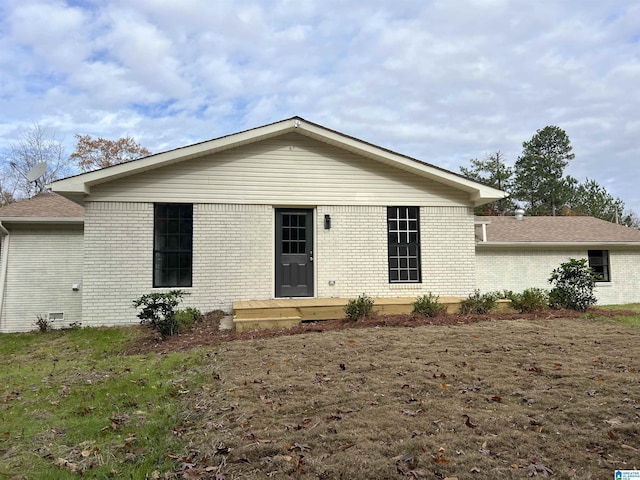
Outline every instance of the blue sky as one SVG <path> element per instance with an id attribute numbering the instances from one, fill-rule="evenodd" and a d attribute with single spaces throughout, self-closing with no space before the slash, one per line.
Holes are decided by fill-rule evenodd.
<path id="1" fill-rule="evenodd" d="M 511 1 L 507 0 L 378 0 L 351 2 L 332 0 L 289 0 L 252 2 L 232 0 L 162 0 L 58 1 L 4 0 L 0 5 L 0 150 L 19 139 L 21 132 L 35 123 L 55 131 L 71 154 L 77 133 L 114 139 L 129 135 L 156 152 L 262 125 L 295 115 L 404 154 L 456 171 L 471 158 L 483 158 L 499 149 L 512 165 L 522 150 L 522 142 L 547 125 L 558 125 L 570 136 L 576 157 L 566 172 L 581 180 L 594 179 L 640 214 L 640 1 L 570 0 Z"/>

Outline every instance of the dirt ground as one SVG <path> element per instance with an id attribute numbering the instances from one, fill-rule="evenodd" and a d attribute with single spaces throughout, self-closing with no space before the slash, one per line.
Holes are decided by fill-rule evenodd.
<path id="1" fill-rule="evenodd" d="M 202 369 L 209 381 L 188 395 L 184 402 L 183 423 L 176 429 L 190 447 L 183 457 L 179 477 L 195 479 L 217 478 L 376 479 L 417 478 L 442 479 L 482 479 L 542 477 L 588 479 L 612 479 L 615 469 L 640 469 L 640 355 L 638 329 L 564 314 L 565 319 L 529 316 L 451 317 L 417 320 L 407 316 L 382 317 L 355 324 L 323 322 L 287 331 L 228 334 L 203 330 L 162 343 L 146 340 L 149 350 L 164 352 L 208 344 L 220 346 L 207 352 Z"/>
<path id="2" fill-rule="evenodd" d="M 445 325 L 459 325 L 493 320 L 557 318 L 576 318 L 584 315 L 572 310 L 549 310 L 545 312 L 532 314 L 506 313 L 495 313 L 484 315 L 467 315 L 447 314 L 432 318 L 410 315 L 379 315 L 353 322 L 342 319 L 329 320 L 305 323 L 288 329 L 271 329 L 257 330 L 238 333 L 227 330 L 218 330 L 220 311 L 206 313 L 203 322 L 199 323 L 189 332 L 164 339 L 148 327 L 140 327 L 141 334 L 128 348 L 127 353 L 136 354 L 153 353 L 168 353 L 172 351 L 181 351 L 199 347 L 212 346 L 231 341 L 296 335 L 304 333 L 352 329 L 364 329 L 378 327 L 407 327 Z M 616 315 L 635 314 L 635 312 L 613 311 L 598 309 L 593 309 L 591 314 L 603 317 L 611 317 Z"/>

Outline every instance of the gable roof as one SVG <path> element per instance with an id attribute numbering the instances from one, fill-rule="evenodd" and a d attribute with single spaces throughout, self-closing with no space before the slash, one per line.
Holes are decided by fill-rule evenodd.
<path id="1" fill-rule="evenodd" d="M 60 195 L 50 192 L 42 192 L 31 198 L 18 201 L 4 206 L 0 208 L 0 222 L 9 223 L 48 222 L 71 223 L 82 223 L 84 216 L 84 208 L 72 201 L 67 199 Z"/>
<path id="2" fill-rule="evenodd" d="M 640 230 L 634 229 L 595 218 L 586 216 L 539 216 L 525 217 L 521 220 L 517 220 L 512 216 L 484 216 L 476 218 L 476 224 L 486 224 L 486 241 L 483 243 L 481 233 L 477 232 L 476 236 L 479 241 L 478 245 L 509 245 L 516 246 L 531 245 L 568 246 L 583 245 L 640 245 Z"/>
<path id="3" fill-rule="evenodd" d="M 396 167 L 467 193 L 472 204 L 481 205 L 506 197 L 507 193 L 474 181 L 450 171 L 392 151 L 338 132 L 308 121 L 296 116 L 285 120 L 237 133 L 153 155 L 129 162 L 74 176 L 54 182 L 50 186 L 52 190 L 81 204 L 86 196 L 90 195 L 92 186 L 176 163 L 217 153 L 222 151 L 257 142 L 270 138 L 294 132 L 380 162 Z"/>

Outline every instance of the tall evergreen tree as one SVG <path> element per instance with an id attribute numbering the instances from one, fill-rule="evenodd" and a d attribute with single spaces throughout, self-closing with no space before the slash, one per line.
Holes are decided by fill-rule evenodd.
<path id="1" fill-rule="evenodd" d="M 506 164 L 504 160 L 503 155 L 499 150 L 489 156 L 484 160 L 470 159 L 470 168 L 460 167 L 460 170 L 463 175 L 471 179 L 492 187 L 499 189 L 511 194 L 514 186 L 513 169 Z M 489 204 L 477 207 L 475 213 L 478 215 L 504 215 L 514 210 L 516 206 L 514 202 L 509 198 L 505 198 Z"/>
<path id="2" fill-rule="evenodd" d="M 564 130 L 556 126 L 548 126 L 537 131 L 530 141 L 523 142 L 523 152 L 516 162 L 515 167 L 516 172 L 514 197 L 524 203 L 528 215 L 556 215 L 560 213 L 561 209 L 571 197 L 573 188 L 577 184 L 576 180 L 568 176 L 564 177 L 564 169 L 575 156 L 572 152 L 572 148 L 569 138 Z"/>

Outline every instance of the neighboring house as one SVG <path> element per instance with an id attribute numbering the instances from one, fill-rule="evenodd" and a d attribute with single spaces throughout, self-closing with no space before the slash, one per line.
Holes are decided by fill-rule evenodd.
<path id="1" fill-rule="evenodd" d="M 0 332 L 34 330 L 38 318 L 53 322 L 54 326 L 63 326 L 82 321 L 80 288 L 82 283 L 83 255 L 83 226 L 84 208 L 56 194 L 42 193 L 30 199 L 11 204 L 0 208 Z"/>
<path id="2" fill-rule="evenodd" d="M 506 289 L 518 292 L 534 287 L 547 289 L 552 288 L 548 281 L 553 270 L 571 258 L 585 258 L 601 279 L 596 285 L 595 293 L 599 304 L 616 304 L 640 302 L 640 231 L 591 217 L 577 216 L 542 217 L 523 217 L 504 217 L 476 217 L 476 269 L 477 287 L 483 292 Z"/>

